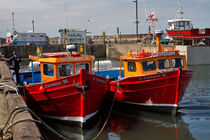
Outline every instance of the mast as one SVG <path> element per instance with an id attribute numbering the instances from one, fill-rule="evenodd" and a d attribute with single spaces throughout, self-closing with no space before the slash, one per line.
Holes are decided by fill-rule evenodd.
<path id="1" fill-rule="evenodd" d="M 135 21 L 136 25 L 136 36 L 138 42 L 138 23 L 139 25 L 138 16 L 138 0 L 135 0 L 132 2 L 136 3 L 136 23 Z"/>
<path id="2" fill-rule="evenodd" d="M 66 33 L 67 29 L 65 28 L 63 29 L 64 35 L 64 41 L 63 39 L 64 43 L 64 48 L 66 48 Z"/>
<path id="3" fill-rule="evenodd" d="M 153 37 L 153 41 L 155 41 L 158 47 L 158 52 L 164 52 L 164 50 L 160 42 L 160 39 L 163 33 L 162 31 L 157 31 L 156 32 L 155 27 L 154 23 L 155 24 L 154 22 L 159 20 L 156 18 L 152 18 L 154 17 L 146 19 L 147 21 L 151 21 L 152 25 L 153 29 L 154 27 Z"/>
<path id="4" fill-rule="evenodd" d="M 12 14 L 13 27 L 13 35 L 15 31 L 15 30 L 14 17 L 14 11 Z"/>
<path id="5" fill-rule="evenodd" d="M 184 13 L 183 4 L 182 0 L 179 0 L 180 4 L 180 9 L 176 12 L 178 12 L 178 17 L 179 19 L 183 19 L 184 17 Z"/>
<path id="6" fill-rule="evenodd" d="M 34 34 L 34 20 L 32 20 L 32 31 Z"/>

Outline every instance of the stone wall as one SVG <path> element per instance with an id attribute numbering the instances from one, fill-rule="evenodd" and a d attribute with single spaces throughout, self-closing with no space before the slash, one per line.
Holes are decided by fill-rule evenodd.
<path id="1" fill-rule="evenodd" d="M 180 53 L 186 55 L 187 59 L 188 66 L 189 65 L 201 65 L 210 64 L 210 46 L 192 46 L 194 47 L 188 46 L 176 46 L 176 49 L 180 50 Z"/>
<path id="2" fill-rule="evenodd" d="M 107 57 L 114 59 L 120 59 L 121 54 L 122 55 L 125 55 L 128 51 L 129 49 L 131 52 L 135 52 L 136 50 L 141 51 L 143 49 L 147 52 L 157 51 L 157 47 L 155 46 L 142 45 L 140 46 L 136 43 L 131 43 L 127 44 L 114 44 L 110 46 L 109 45 L 108 51 L 109 53 Z M 170 50 L 174 48 L 174 46 L 164 46 L 165 51 L 166 50 Z"/>
<path id="3" fill-rule="evenodd" d="M 0 47 L 0 53 L 6 57 L 7 58 L 11 57 L 13 51 L 16 51 L 18 56 L 22 58 L 28 58 L 29 55 L 37 55 L 37 46 L 4 46 Z M 96 57 L 104 57 L 106 56 L 106 52 L 105 47 L 103 44 L 98 44 L 94 45 L 88 45 L 86 46 L 87 50 L 87 55 L 94 55 Z M 41 46 L 42 49 L 44 53 L 53 52 L 61 52 L 65 51 L 65 47 L 64 49 L 63 45 L 50 45 L 46 46 Z"/>
<path id="4" fill-rule="evenodd" d="M 112 44 L 111 46 L 107 45 L 107 51 L 105 45 L 103 44 L 90 44 L 86 46 L 87 54 L 88 55 L 93 55 L 97 58 L 105 58 L 107 53 L 107 57 L 117 59 L 119 59 L 121 55 L 125 55 L 126 54 L 128 50 L 134 51 L 143 49 L 147 51 L 156 51 L 158 47 L 150 46 L 142 46 L 140 47 L 135 43 L 131 44 Z M 180 54 L 182 54 L 186 55 L 188 65 L 195 65 L 210 64 L 210 46 L 202 46 L 204 47 L 198 46 L 177 46 L 174 48 L 179 50 L 180 50 Z M 18 56 L 19 56 L 23 59 L 28 57 L 30 55 L 38 55 L 36 54 L 37 48 L 37 46 L 3 46 L 1 47 L 0 48 L 0 53 L 4 55 L 7 58 L 11 57 L 13 51 L 16 51 Z M 62 45 L 47 45 L 49 46 L 42 46 L 43 52 L 60 52 L 65 51 L 65 50 Z M 171 49 L 175 47 L 166 47 L 166 46 L 163 48 L 167 49 Z"/>

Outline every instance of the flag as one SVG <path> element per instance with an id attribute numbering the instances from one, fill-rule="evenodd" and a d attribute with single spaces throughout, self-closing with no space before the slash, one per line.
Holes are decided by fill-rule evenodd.
<path id="1" fill-rule="evenodd" d="M 147 17 L 151 19 L 155 17 L 155 13 L 153 12 Z"/>

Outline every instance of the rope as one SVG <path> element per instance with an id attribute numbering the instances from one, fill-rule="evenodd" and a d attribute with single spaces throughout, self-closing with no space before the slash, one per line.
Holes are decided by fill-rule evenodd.
<path id="1" fill-rule="evenodd" d="M 5 128 L 8 124 L 11 119 L 12 116 L 14 112 L 20 109 L 24 109 L 28 107 L 18 107 L 20 108 L 15 108 L 10 114 L 7 120 L 7 121 L 4 126 L 1 130 L 4 130 Z"/>
<path id="2" fill-rule="evenodd" d="M 145 12 L 145 16 L 146 20 L 148 15 L 147 14 L 145 3 L 144 0 L 143 0 L 143 4 Z"/>
<path id="3" fill-rule="evenodd" d="M 83 100 L 85 100 L 85 93 L 86 95 L 85 91 L 85 87 L 83 86 L 82 85 L 83 94 L 82 92 Z"/>
<path id="4" fill-rule="evenodd" d="M 159 21 L 158 22 L 157 20 L 158 24 L 162 30 L 163 30 L 163 29 Z"/>
<path id="5" fill-rule="evenodd" d="M 107 124 L 109 118 L 111 114 L 114 104 L 115 98 L 115 93 L 113 98 L 111 107 L 106 120 L 98 134 L 91 140 L 96 140 L 98 137 L 102 132 Z"/>
<path id="6" fill-rule="evenodd" d="M 15 122 L 8 126 L 5 132 L 6 134 L 10 128 L 15 125 L 22 122 L 31 122 L 40 123 L 42 122 L 32 119 L 27 119 L 23 120 L 20 120 Z"/>
<path id="7" fill-rule="evenodd" d="M 2 136 L 6 134 L 4 133 L 7 133 L 9 129 L 10 128 L 15 125 L 21 122 L 29 121 L 39 123 L 44 125 L 42 126 L 44 126 L 52 132 L 61 138 L 61 139 L 65 140 L 69 140 L 71 139 L 66 136 L 56 131 L 52 128 L 42 121 L 42 119 L 37 116 L 32 110 L 27 107 L 18 107 L 20 108 L 15 108 L 11 113 L 4 127 L 0 130 L 0 135 Z M 9 125 L 6 130 L 7 131 L 3 132 L 6 127 L 9 123 L 10 121 L 12 122 L 14 117 L 19 113 L 24 112 L 22 111 L 27 111 L 31 113 L 34 117 L 38 119 L 39 120 L 28 119 L 24 120 L 20 120 Z"/>
<path id="8" fill-rule="evenodd" d="M 52 132 L 60 137 L 65 140 L 70 140 L 70 138 L 56 131 L 51 127 L 48 125 L 43 121 L 42 120 L 42 119 L 37 116 L 31 109 L 28 109 L 33 115 L 34 116 L 47 128 Z"/>
<path id="9" fill-rule="evenodd" d="M 5 86 L 10 88 L 14 90 L 15 90 L 17 95 L 19 94 L 17 89 L 5 83 L 13 83 L 15 82 L 4 82 L 4 83 L 0 83 L 0 87 L 4 87 Z"/>
<path id="10" fill-rule="evenodd" d="M 115 102 L 115 96 L 116 94 L 115 93 L 112 101 L 111 107 L 109 112 L 107 118 L 104 124 L 103 124 L 103 126 L 102 126 L 101 130 L 99 132 L 92 140 L 96 140 L 98 137 L 101 134 L 107 124 L 109 118 L 109 119 L 114 105 L 114 102 Z M 118 85 L 117 86 L 119 86 L 119 80 L 118 80 Z M 118 89 L 119 90 L 119 89 Z M 116 93 L 116 92 L 115 92 Z"/>

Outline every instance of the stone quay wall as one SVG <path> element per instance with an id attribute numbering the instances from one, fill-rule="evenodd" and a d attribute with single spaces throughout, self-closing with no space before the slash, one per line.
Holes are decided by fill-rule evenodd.
<path id="1" fill-rule="evenodd" d="M 143 49 L 146 51 L 157 51 L 157 47 L 155 46 L 143 45 L 139 46 L 137 43 L 111 44 L 106 44 L 100 43 L 102 44 L 90 44 L 85 46 L 86 48 L 86 54 L 89 55 L 93 55 L 97 58 L 105 58 L 105 57 L 113 59 L 119 59 L 121 55 L 125 55 L 128 51 L 128 50 L 135 51 L 138 49 L 139 51 Z M 180 46 L 173 46 L 165 45 L 163 49 L 168 50 L 175 49 L 180 50 L 180 53 L 186 55 L 188 65 L 195 65 L 210 64 L 210 46 L 188 46 L 184 45 Z M 3 46 L 1 47 L 0 48 L 0 53 L 5 56 L 4 57 L 8 58 L 12 56 L 12 52 L 15 51 L 18 53 L 16 54 L 22 58 L 20 59 L 27 59 L 29 55 L 37 55 L 37 47 L 39 46 Z M 65 51 L 65 48 L 61 45 L 49 45 L 47 46 L 41 46 L 41 48 L 44 53 L 55 52 L 61 52 Z M 77 51 L 79 51 L 79 46 L 78 44 Z"/>
<path id="2" fill-rule="evenodd" d="M 37 54 L 37 47 L 39 46 L 35 46 L 29 45 L 31 46 L 1 46 L 0 49 L 0 53 L 5 56 L 4 57 L 8 58 L 12 56 L 13 51 L 16 51 L 17 55 L 23 59 L 29 57 L 29 55 L 33 55 L 36 56 Z M 106 49 L 104 44 L 92 44 L 90 45 L 86 45 L 86 51 L 87 55 L 94 55 L 96 57 L 102 58 L 106 57 Z M 46 46 L 40 46 L 41 50 L 45 53 L 54 52 L 63 52 L 67 50 L 62 46 L 64 45 L 48 45 Z M 80 46 L 76 47 L 79 48 L 79 47 Z M 79 49 L 78 50 L 79 52 Z"/>

